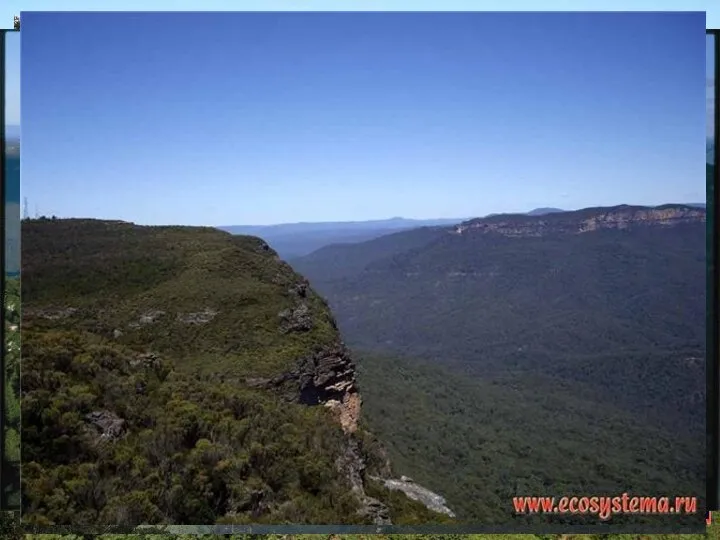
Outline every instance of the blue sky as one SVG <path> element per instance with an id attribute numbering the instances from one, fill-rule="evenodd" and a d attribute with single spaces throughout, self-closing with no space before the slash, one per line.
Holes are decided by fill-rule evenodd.
<path id="1" fill-rule="evenodd" d="M 714 45 L 715 35 L 706 35 L 706 77 L 707 81 L 706 102 L 706 134 L 708 138 L 714 138 L 714 110 L 715 66 L 715 58 Z"/>
<path id="2" fill-rule="evenodd" d="M 571 208 L 599 205 L 704 201 L 705 195 L 705 14 L 420 13 L 60 14 L 23 13 L 22 42 L 22 193 L 44 214 L 122 219 L 147 224 L 265 224 L 283 222 L 375 219 L 400 215 L 413 218 L 462 217 L 548 206 Z"/>
<path id="3" fill-rule="evenodd" d="M 5 35 L 5 108 L 5 123 L 16 127 L 20 121 L 20 35 L 16 32 L 7 32 Z"/>

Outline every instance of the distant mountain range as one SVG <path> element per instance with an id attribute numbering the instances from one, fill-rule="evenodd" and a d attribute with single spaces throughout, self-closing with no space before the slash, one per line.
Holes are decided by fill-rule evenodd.
<path id="1" fill-rule="evenodd" d="M 461 222 L 464 218 L 418 220 L 396 217 L 391 219 L 381 220 L 343 222 L 316 222 L 294 223 L 260 226 L 244 225 L 222 226 L 217 228 L 234 234 L 249 235 L 261 237 L 283 258 L 288 259 L 308 254 L 327 245 L 346 243 L 358 243 L 399 231 L 422 227 L 433 226 L 451 225 Z"/>
<path id="2" fill-rule="evenodd" d="M 219 229 L 237 235 L 250 235 L 259 237 L 266 241 L 283 259 L 288 260 L 304 256 L 328 246 L 340 244 L 356 244 L 403 231 L 427 227 L 436 227 L 458 224 L 470 218 L 408 219 L 400 217 L 395 217 L 390 219 L 378 220 L 338 222 L 306 222 L 268 225 L 240 225 L 220 226 Z M 555 213 L 563 213 L 567 210 L 551 207 L 540 207 L 525 213 L 530 216 L 542 216 Z M 705 203 L 689 203 L 688 206 L 705 208 Z M 490 214 L 484 217 L 490 217 L 503 214 Z"/>
<path id="3" fill-rule="evenodd" d="M 555 208 L 537 208 L 527 213 L 527 215 L 536 216 L 544 215 L 554 213 L 562 212 L 566 211 L 561 209 Z"/>
<path id="4" fill-rule="evenodd" d="M 262 233 L 267 234 L 285 234 L 336 231 L 342 230 L 347 231 L 412 228 L 424 226 L 434 226 L 452 224 L 460 222 L 463 218 L 427 219 L 408 219 L 400 217 L 395 217 L 387 219 L 377 220 L 328 222 L 305 222 L 267 225 L 244 225 L 222 226 L 218 228 L 236 234 Z"/>

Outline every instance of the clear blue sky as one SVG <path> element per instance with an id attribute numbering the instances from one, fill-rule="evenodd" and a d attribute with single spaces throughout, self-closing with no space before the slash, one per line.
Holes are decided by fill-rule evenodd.
<path id="1" fill-rule="evenodd" d="M 124 219 L 136 222 L 221 225 L 370 219 L 392 217 L 462 217 L 548 206 L 571 208 L 599 205 L 704 201 L 705 195 L 705 14 L 418 13 L 90 14 L 22 14 L 22 186 L 31 206 L 46 214 Z"/>
<path id="2" fill-rule="evenodd" d="M 715 35 L 706 35 L 706 77 L 707 81 L 706 102 L 706 110 L 707 124 L 706 134 L 708 138 L 714 138 L 714 111 L 715 71 Z"/>
<path id="3" fill-rule="evenodd" d="M 5 123 L 11 126 L 17 126 L 20 121 L 20 36 L 19 32 L 7 32 L 5 35 Z"/>

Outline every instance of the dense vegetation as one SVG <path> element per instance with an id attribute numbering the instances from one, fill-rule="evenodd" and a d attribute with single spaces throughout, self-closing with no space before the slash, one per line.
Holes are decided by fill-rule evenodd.
<path id="1" fill-rule="evenodd" d="M 289 266 L 279 261 L 265 243 L 258 238 L 230 235 L 211 228 L 157 227 L 138 227 L 127 223 L 84 220 L 31 220 L 23 223 L 23 277 L 22 284 L 24 319 L 34 328 L 85 330 L 135 349 L 159 351 L 170 354 L 179 366 L 205 371 L 228 370 L 238 374 L 259 376 L 276 374 L 313 347 L 331 342 L 338 336 L 332 318 L 324 302 L 311 291 L 305 300 L 313 322 L 307 332 L 279 333 L 278 312 L 293 307 L 295 299 L 288 289 L 301 280 Z"/>
<path id="2" fill-rule="evenodd" d="M 637 495 L 698 494 L 704 475 L 704 449 L 692 439 L 644 425 L 633 415 L 610 403 L 604 403 L 591 387 L 554 378 L 525 374 L 488 379 L 462 376 L 445 367 L 421 361 L 364 354 L 358 358 L 360 380 L 365 391 L 365 412 L 367 421 L 381 439 L 387 442 L 392 461 L 399 470 L 407 471 L 416 481 L 445 496 L 450 507 L 469 521 L 483 524 L 506 523 L 514 519 L 510 500 L 515 496 L 547 496 L 632 493 Z M 522 518 L 523 522 L 546 523 L 597 523 L 593 520 L 544 515 Z M 638 522 L 644 519 L 615 516 L 609 523 Z M 657 524 L 657 517 L 646 517 L 643 521 Z M 678 517 L 672 516 L 665 523 L 677 523 Z M 693 516 L 685 522 L 697 523 L 698 517 Z"/>
<path id="3" fill-rule="evenodd" d="M 330 246 L 292 263 L 329 300 L 345 338 L 355 349 L 367 351 L 357 359 L 366 393 L 367 422 L 389 446 L 395 465 L 445 496 L 460 516 L 500 522 L 508 519 L 507 497 L 515 493 L 614 492 L 704 494 L 705 232 L 705 221 L 691 219 L 673 226 L 646 223 L 621 229 L 602 229 L 575 235 L 581 221 L 613 213 L 605 209 L 587 209 L 574 217 L 570 213 L 547 216 L 495 216 L 457 235 L 450 229 L 424 229 L 392 235 L 358 245 Z M 516 237 L 487 231 L 482 223 L 503 224 Z"/>
<path id="4" fill-rule="evenodd" d="M 4 308 L 5 341 L 4 348 L 5 375 L 4 380 L 3 398 L 5 402 L 4 437 L 4 450 L 2 468 L 0 475 L 2 482 L 2 506 L 7 509 L 19 508 L 20 504 L 20 376 L 20 333 L 19 329 L 20 317 L 19 280 L 15 278 L 8 278 L 5 285 Z"/>
<path id="5" fill-rule="evenodd" d="M 635 231 L 609 230 L 580 235 L 514 238 L 480 234 L 452 235 L 427 231 L 428 243 L 417 248 L 416 238 L 407 234 L 411 247 L 379 258 L 369 248 L 380 241 L 358 245 L 356 250 L 368 253 L 366 265 L 357 260 L 345 279 L 327 275 L 325 261 L 313 267 L 308 259 L 297 265 L 316 288 L 328 297 L 349 344 L 364 349 L 424 357 L 484 376 L 521 369 L 591 384 L 642 414 L 650 414 L 679 428 L 691 425 L 702 429 L 705 419 L 695 406 L 702 401 L 705 334 L 705 223 L 697 223 L 668 228 L 650 227 Z M 343 246 L 344 261 L 354 260 L 347 252 L 355 246 Z M 392 235 L 398 247 L 404 233 Z"/>
<path id="6" fill-rule="evenodd" d="M 386 503 L 394 524 L 440 522 L 440 516 L 369 479 L 385 466 L 383 453 L 365 425 L 387 442 L 395 469 L 446 497 L 461 521 L 492 523 L 578 523 L 578 517 L 514 517 L 508 500 L 515 495 L 616 494 L 625 491 L 645 495 L 704 494 L 704 454 L 697 434 L 703 420 L 688 417 L 704 393 L 694 372 L 702 372 L 703 343 L 692 325 L 678 326 L 677 313 L 695 323 L 704 289 L 688 283 L 704 260 L 691 225 L 656 231 L 598 231 L 578 240 L 479 237 L 426 229 L 381 238 L 383 249 L 336 259 L 356 266 L 353 278 L 313 279 L 324 290 L 341 285 L 331 302 L 340 304 L 341 325 L 357 345 L 376 344 L 358 360 L 366 417 L 357 438 L 365 465 L 365 493 Z M 347 451 L 347 438 L 325 407 L 309 407 L 246 382 L 289 372 L 302 356 L 338 340 L 335 321 L 322 300 L 259 239 L 232 236 L 211 229 L 133 226 L 125 223 L 72 220 L 37 220 L 24 223 L 23 507 L 29 524 L 161 523 L 368 523 L 337 462 Z M 698 523 L 696 518 L 614 518 L 613 522 Z M 302 301 L 301 329 L 293 332 L 279 314 L 291 312 Z M 371 312 L 387 326 L 359 335 L 355 329 L 372 320 Z M 665 323 L 666 335 L 653 334 L 646 315 Z M 376 351 L 413 352 L 409 360 Z M 671 298 L 674 313 L 656 313 Z M 624 276 L 627 284 L 624 295 L 613 289 Z M 675 294 L 660 290 L 647 295 L 646 288 L 669 286 Z M 402 234 L 413 236 L 403 253 Z"/>
<path id="7" fill-rule="evenodd" d="M 23 464 L 23 520 L 34 525 L 272 523 L 372 523 L 370 516 L 358 513 L 360 503 L 338 461 L 348 455 L 348 438 L 327 408 L 301 405 L 297 398 L 248 384 L 246 377 L 272 377 L 292 371 L 300 357 L 339 339 L 327 307 L 259 238 L 239 237 L 208 228 L 138 227 L 127 223 L 80 220 L 35 220 L 23 222 L 23 376 L 22 380 Z M 387 504 L 397 524 L 441 520 L 439 515 L 404 497 L 400 502 L 383 487 L 372 494 Z M 354 436 L 367 474 L 377 474 L 372 465 L 383 461 L 374 438 L 361 430 Z M 302 331 L 292 331 L 281 316 L 302 300 Z"/>
<path id="8" fill-rule="evenodd" d="M 31 523 L 49 524 L 144 523 L 213 523 L 226 516 L 238 521 L 291 522 L 348 522 L 356 509 L 346 487 L 339 479 L 333 463 L 343 447 L 343 434 L 322 409 L 282 403 L 264 393 L 197 376 L 183 376 L 159 361 L 145 365 L 125 349 L 68 332 L 30 334 L 24 342 L 24 465 L 23 470 L 25 519 Z M 129 434 L 119 440 L 91 429 L 85 417 L 95 411 L 113 411 L 110 420 L 121 417 Z"/>

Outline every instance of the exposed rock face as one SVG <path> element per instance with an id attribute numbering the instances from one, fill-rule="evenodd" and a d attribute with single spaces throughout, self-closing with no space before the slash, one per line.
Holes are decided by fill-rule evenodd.
<path id="1" fill-rule="evenodd" d="M 306 281 L 302 281 L 295 284 L 290 287 L 288 291 L 291 295 L 294 295 L 301 298 L 306 298 L 308 293 L 308 284 Z"/>
<path id="2" fill-rule="evenodd" d="M 427 508 L 436 512 L 445 514 L 451 517 L 455 517 L 455 514 L 446 506 L 446 502 L 444 498 L 417 484 L 410 478 L 403 476 L 399 479 L 383 479 L 375 477 L 373 479 L 383 482 L 386 488 L 393 490 L 398 490 L 403 492 L 410 498 L 424 504 Z"/>
<path id="3" fill-rule="evenodd" d="M 330 346 L 322 349 L 314 354 L 301 360 L 298 371 L 299 393 L 299 401 L 308 405 L 334 403 L 330 406 L 337 410 L 345 431 L 351 434 L 357 427 L 357 418 L 360 408 L 360 398 L 357 392 L 355 374 L 355 366 L 344 344 L 338 342 Z"/>
<path id="4" fill-rule="evenodd" d="M 289 381 L 297 381 L 298 401 L 308 405 L 323 404 L 335 413 L 343 430 L 348 436 L 345 451 L 336 464 L 339 471 L 348 478 L 349 482 L 361 505 L 360 513 L 378 525 L 392 525 L 387 507 L 381 502 L 365 493 L 364 478 L 366 466 L 355 435 L 360 417 L 362 401 L 356 385 L 355 366 L 343 343 L 337 342 L 300 361 L 298 369 L 294 372 L 271 382 L 272 385 L 284 384 Z M 394 480 L 374 477 L 387 488 L 403 491 L 409 498 L 420 502 L 431 510 L 454 517 L 454 513 L 445 506 L 445 499 L 403 476 L 400 480 Z M 388 462 L 385 468 L 386 474 L 390 475 L 390 467 Z"/>
<path id="5" fill-rule="evenodd" d="M 344 395 L 342 402 L 331 400 L 325 403 L 337 416 L 342 429 L 347 433 L 354 433 L 357 429 L 357 425 L 359 420 L 362 402 L 359 393 L 355 392 L 349 392 Z"/>
<path id="6" fill-rule="evenodd" d="M 137 329 L 143 326 L 149 325 L 154 323 L 158 321 L 161 317 L 165 315 L 165 311 L 155 310 L 150 310 L 140 315 L 137 321 L 132 322 L 128 324 L 128 328 Z"/>
<path id="7" fill-rule="evenodd" d="M 348 478 L 349 482 L 361 505 L 360 513 L 369 518 L 377 525 L 391 525 L 387 506 L 366 494 L 364 486 L 365 463 L 356 436 L 361 410 L 362 401 L 356 385 L 355 367 L 348 350 L 342 342 L 336 342 L 299 361 L 297 370 L 271 380 L 256 379 L 248 382 L 255 385 L 276 386 L 294 387 L 295 399 L 301 403 L 312 405 L 323 404 L 335 413 L 343 430 L 347 435 L 347 444 L 343 454 L 336 463 L 338 470 Z M 404 476 L 399 480 L 373 477 L 387 488 L 403 491 L 408 497 L 425 505 L 428 509 L 454 517 L 454 513 L 445 504 L 444 498 L 413 482 L 410 478 Z M 385 474 L 390 475 L 389 462 L 385 468 Z"/>
<path id="8" fill-rule="evenodd" d="M 361 399 L 356 387 L 355 366 L 344 344 L 338 341 L 298 360 L 296 369 L 271 379 L 253 378 L 246 381 L 249 386 L 271 388 L 282 388 L 288 399 L 308 405 L 325 405 L 336 413 L 345 433 L 353 433 L 357 428 L 361 405 Z"/>
<path id="9" fill-rule="evenodd" d="M 461 235 L 469 231 L 476 233 L 494 233 L 510 237 L 537 237 L 552 234 L 576 234 L 605 229 L 625 229 L 633 226 L 648 225 L 673 226 L 685 223 L 706 222 L 706 213 L 705 209 L 681 205 L 669 205 L 658 207 L 623 206 L 618 207 L 590 209 L 537 216 L 519 215 L 499 215 L 471 220 L 455 226 L 451 232 Z"/>
<path id="10" fill-rule="evenodd" d="M 213 309 L 207 308 L 200 312 L 197 312 L 177 315 L 177 320 L 183 323 L 188 324 L 204 324 L 208 323 L 213 320 L 218 313 L 219 312 Z"/>
<path id="11" fill-rule="evenodd" d="M 115 440 L 121 437 L 125 432 L 125 420 L 110 411 L 94 411 L 85 415 L 85 419 L 99 434 L 100 440 Z"/>
<path id="12" fill-rule="evenodd" d="M 160 310 L 153 310 L 141 315 L 139 322 L 141 324 L 151 324 L 157 321 L 161 317 L 166 313 Z"/>
<path id="13" fill-rule="evenodd" d="M 301 303 L 292 309 L 286 309 L 280 312 L 278 315 L 281 319 L 281 331 L 286 332 L 303 332 L 311 330 L 313 326 L 313 324 L 309 308 L 305 303 Z"/>
<path id="14" fill-rule="evenodd" d="M 578 232 L 587 232 L 605 228 L 614 228 L 623 229 L 635 224 L 641 224 L 646 223 L 667 226 L 671 226 L 686 223 L 702 221 L 706 221 L 706 211 L 702 209 L 680 207 L 658 208 L 653 209 L 628 207 L 589 218 L 583 221 Z"/>
<path id="15" fill-rule="evenodd" d="M 365 492 L 363 477 L 365 470 L 365 464 L 362 458 L 357 441 L 354 437 L 349 437 L 347 445 L 344 452 L 338 459 L 336 463 L 337 469 L 349 480 L 352 491 L 356 496 L 360 503 L 359 514 L 370 519 L 375 525 L 391 525 L 388 508 L 383 503 L 372 497 L 368 496 Z"/>
<path id="16" fill-rule="evenodd" d="M 159 356 L 155 353 L 150 352 L 148 353 L 142 353 L 137 355 L 134 359 L 130 360 L 130 367 L 136 367 L 141 366 L 147 368 L 153 368 L 160 367 L 162 361 Z"/>
<path id="17" fill-rule="evenodd" d="M 383 503 L 365 494 L 364 481 L 365 463 L 355 435 L 358 429 L 362 400 L 357 390 L 354 364 L 344 344 L 339 341 L 316 351 L 313 355 L 299 359 L 296 369 L 272 379 L 253 378 L 246 381 L 250 386 L 282 389 L 287 398 L 309 406 L 323 405 L 332 410 L 346 435 L 346 445 L 336 464 L 337 470 L 348 479 L 352 490 L 360 503 L 359 513 L 378 525 L 391 525 L 389 510 Z"/>
<path id="18" fill-rule="evenodd" d="M 359 437 L 358 426 L 361 413 L 362 400 L 357 388 L 355 365 L 345 345 L 338 340 L 315 351 L 311 354 L 297 360 L 295 369 L 272 378 L 246 378 L 246 384 L 254 387 L 278 390 L 289 400 L 310 406 L 322 405 L 331 410 L 346 435 L 344 447 L 336 462 L 337 470 L 347 479 L 352 491 L 360 505 L 358 513 L 376 525 L 392 525 L 388 507 L 380 501 L 368 495 L 365 490 L 366 464 Z M 374 472 L 384 477 L 372 477 L 390 489 L 400 489 L 409 497 L 420 502 L 430 509 L 451 516 L 455 516 L 445 505 L 442 497 L 414 483 L 405 477 L 401 480 L 389 480 L 391 469 L 387 455 L 383 450 L 380 457 L 385 459 L 384 466 L 374 468 Z M 303 281 L 290 286 L 288 293 L 296 299 L 296 307 L 282 311 L 279 315 L 282 320 L 281 331 L 303 331 L 310 328 L 311 320 L 307 306 L 303 301 L 311 293 L 307 283 Z M 328 308 L 328 318 L 334 323 L 333 315 Z"/>

